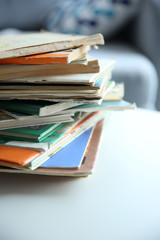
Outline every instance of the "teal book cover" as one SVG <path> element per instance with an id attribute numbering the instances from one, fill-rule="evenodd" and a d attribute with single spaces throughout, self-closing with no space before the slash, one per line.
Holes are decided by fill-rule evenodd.
<path id="1" fill-rule="evenodd" d="M 75 112 L 78 111 L 94 111 L 111 110 L 109 109 L 117 110 L 130 109 L 135 108 L 135 104 L 132 104 L 123 100 L 118 100 L 120 101 L 103 101 L 100 105 L 94 104 L 86 104 L 70 108 L 66 110 L 66 114 L 69 111 Z"/>

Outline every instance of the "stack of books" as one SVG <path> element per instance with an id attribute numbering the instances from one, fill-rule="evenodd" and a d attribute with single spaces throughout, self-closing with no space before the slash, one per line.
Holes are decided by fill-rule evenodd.
<path id="1" fill-rule="evenodd" d="M 17 35 L 11 38 L 3 35 L 0 39 L 0 166 L 0 172 L 40 174 L 63 176 L 86 176 L 92 173 L 95 165 L 96 156 L 103 125 L 103 119 L 109 117 L 112 110 L 134 109 L 136 105 L 123 101 L 124 92 L 124 88 L 123 84 L 117 84 L 111 80 L 112 72 L 114 65 L 114 60 L 108 59 L 101 61 L 92 57 L 88 54 L 91 46 L 97 47 L 100 44 L 104 44 L 104 40 L 102 35 L 98 34 L 90 36 L 83 36 L 43 32 L 37 33 Z"/>

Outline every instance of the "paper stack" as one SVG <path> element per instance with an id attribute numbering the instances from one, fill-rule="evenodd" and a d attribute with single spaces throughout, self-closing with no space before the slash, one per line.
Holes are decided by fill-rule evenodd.
<path id="1" fill-rule="evenodd" d="M 17 35 L 11 38 L 4 36 L 0 37 L 0 143 L 0 172 L 24 173 L 54 175 L 65 176 L 86 176 L 92 173 L 94 166 L 104 118 L 109 118 L 111 110 L 133 109 L 136 106 L 123 101 L 124 91 L 123 84 L 117 84 L 111 80 L 112 71 L 114 67 L 114 60 L 108 58 L 104 61 L 100 61 L 89 56 L 88 52 L 91 46 L 96 46 L 100 44 L 104 44 L 103 36 L 99 34 L 88 36 L 69 35 L 44 32 L 29 34 Z"/>

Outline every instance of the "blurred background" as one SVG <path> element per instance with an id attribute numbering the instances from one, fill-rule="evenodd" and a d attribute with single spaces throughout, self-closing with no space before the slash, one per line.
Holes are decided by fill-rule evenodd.
<path id="1" fill-rule="evenodd" d="M 160 0 L 72 0 L 0 0 L 0 34 L 15 34 L 20 32 L 46 30 L 56 32 L 83 34 L 88 35 L 98 33 L 104 34 L 106 44 L 97 50 L 91 50 L 91 55 L 100 58 L 114 58 L 116 61 L 116 66 L 113 72 L 113 80 L 120 82 L 124 82 L 125 86 L 125 100 L 136 103 L 138 107 L 152 109 L 160 110 L 160 51 L 159 47 L 160 39 Z"/>

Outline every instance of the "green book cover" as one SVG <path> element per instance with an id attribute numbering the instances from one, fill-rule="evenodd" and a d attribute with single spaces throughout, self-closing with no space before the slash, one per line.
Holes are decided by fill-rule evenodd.
<path id="1" fill-rule="evenodd" d="M 40 111 L 41 108 L 52 105 L 56 105 L 56 103 L 44 101 L 28 100 L 1 100 L 0 103 L 0 108 L 10 111 L 24 113 L 34 115 L 39 115 Z"/>
<path id="2" fill-rule="evenodd" d="M 49 145 L 51 146 L 55 144 L 57 142 L 68 132 L 74 127 L 82 120 L 85 118 L 86 114 L 82 114 L 84 115 L 81 117 L 79 117 L 79 113 L 76 113 L 74 117 L 75 122 L 71 122 L 63 124 L 60 128 L 56 129 L 56 131 L 55 131 L 49 136 L 43 140 L 42 141 L 42 142 L 47 143 L 51 144 Z"/>
<path id="3" fill-rule="evenodd" d="M 60 124 L 59 123 L 55 123 L 55 124 L 44 125 L 27 127 L 23 128 L 18 128 L 2 130 L 0 132 L 0 136 L 6 139 L 29 141 L 37 142 L 37 141 L 39 142 L 45 139 L 46 138 L 58 129 L 64 125 L 64 123 Z"/>
<path id="4" fill-rule="evenodd" d="M 6 140 L 0 137 L 0 144 L 4 144 L 6 141 Z"/>
<path id="5" fill-rule="evenodd" d="M 83 124 L 83 126 L 89 121 L 93 121 L 91 120 L 95 118 L 96 117 L 98 116 L 94 116 L 88 117 L 91 115 L 87 113 L 88 114 L 83 114 L 83 115 L 80 119 L 78 116 L 78 112 L 75 117 L 75 121 L 74 122 L 70 122 L 63 125 L 65 126 L 63 126 L 55 131 L 55 132 L 48 137 L 43 140 L 45 141 L 41 141 L 45 143 L 47 142 L 52 146 L 56 143 L 66 135 L 66 133 L 68 133 L 77 126 L 77 128 L 80 128 Z M 85 120 L 86 118 L 86 121 L 83 122 L 83 120 Z"/>
<path id="6" fill-rule="evenodd" d="M 50 143 L 51 146 L 57 142 L 59 140 L 70 130 L 75 126 L 75 124 L 73 121 L 72 123 L 68 123 L 64 124 L 61 128 L 57 129 L 49 136 L 43 140 L 41 141 L 45 143 L 47 142 Z"/>
<path id="7" fill-rule="evenodd" d="M 74 101 L 68 102 L 59 102 L 57 99 L 57 102 L 52 102 L 41 100 L 1 100 L 0 103 L 0 109 L 3 109 L 3 111 L 6 111 L 7 115 L 8 115 L 14 118 L 19 119 L 32 118 L 36 116 L 48 116 L 53 115 L 58 112 L 68 108 L 76 106 L 81 104 L 81 102 L 72 102 Z"/>

